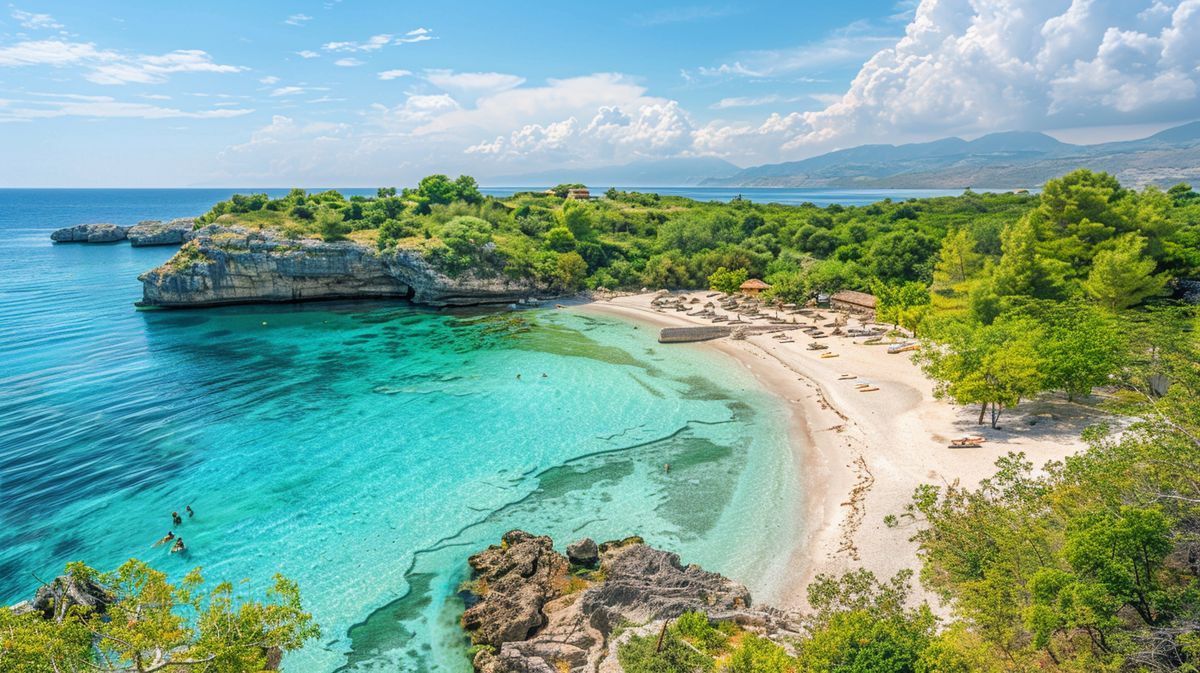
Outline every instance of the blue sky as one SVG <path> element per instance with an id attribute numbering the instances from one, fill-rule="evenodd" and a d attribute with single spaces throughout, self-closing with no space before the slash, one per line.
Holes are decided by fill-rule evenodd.
<path id="1" fill-rule="evenodd" d="M 486 178 L 554 167 L 592 166 L 655 158 L 713 155 L 743 165 L 799 158 L 866 142 L 898 142 L 1012 129 L 1049 131 L 1075 142 L 1133 136 L 1197 117 L 1200 0 L 875 0 L 851 2 L 658 3 L 406 3 L 341 0 L 157 2 L 16 2 L 0 8 L 0 185 L 401 185 L 431 171 L 468 172 Z"/>

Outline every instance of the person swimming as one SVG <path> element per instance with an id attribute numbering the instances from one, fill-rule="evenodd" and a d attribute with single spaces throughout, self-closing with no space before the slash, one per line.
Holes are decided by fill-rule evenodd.
<path id="1" fill-rule="evenodd" d="M 170 553 L 173 554 L 179 552 L 185 551 L 186 548 L 183 541 L 182 537 L 179 537 L 171 548 Z"/>
<path id="2" fill-rule="evenodd" d="M 166 535 L 156 542 L 155 542 L 153 546 L 157 547 L 169 542 L 175 538 L 173 531 L 169 531 L 167 535 Z"/>
<path id="3" fill-rule="evenodd" d="M 182 524 L 182 519 L 177 511 L 172 511 L 172 518 L 173 524 L 177 526 Z"/>
<path id="4" fill-rule="evenodd" d="M 185 507 L 185 509 L 189 518 L 191 518 L 194 516 L 194 512 L 192 508 L 191 509 L 190 504 Z"/>

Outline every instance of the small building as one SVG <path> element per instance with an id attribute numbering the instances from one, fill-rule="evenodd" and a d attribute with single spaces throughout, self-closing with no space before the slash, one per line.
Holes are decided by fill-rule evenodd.
<path id="1" fill-rule="evenodd" d="M 858 315 L 873 320 L 875 316 L 877 298 L 873 295 L 857 291 L 843 290 L 837 292 L 830 296 L 829 301 L 831 309 Z"/>
<path id="2" fill-rule="evenodd" d="M 573 188 L 568 191 L 566 198 L 570 200 L 590 200 L 590 191 L 586 188 Z"/>
<path id="3" fill-rule="evenodd" d="M 742 283 L 739 289 L 744 293 L 752 297 L 757 297 L 765 290 L 769 289 L 771 286 L 760 279 L 752 278 Z"/>

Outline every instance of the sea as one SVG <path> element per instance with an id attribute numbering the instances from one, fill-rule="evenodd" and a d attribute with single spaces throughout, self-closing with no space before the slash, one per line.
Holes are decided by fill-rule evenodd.
<path id="1" fill-rule="evenodd" d="M 174 249 L 50 243 L 53 229 L 85 222 L 119 223 L 198 215 L 241 189 L 0 189 L 0 605 L 23 600 L 77 559 L 106 571 L 136 557 L 176 578 L 199 566 L 210 582 L 235 581 L 240 596 L 259 596 L 279 572 L 297 582 L 323 636 L 284 660 L 290 671 L 470 671 L 467 643 L 457 625 L 469 557 L 515 528 L 552 536 L 560 546 L 586 535 L 600 541 L 634 535 L 746 583 L 760 598 L 782 594 L 788 573 L 786 552 L 803 531 L 798 451 L 787 439 L 787 404 L 761 391 L 747 370 L 701 345 L 660 345 L 650 327 L 558 309 L 431 310 L 399 301 L 332 302 L 165 311 L 138 311 L 139 274 L 166 261 Z M 784 203 L 868 203 L 897 193 L 746 189 L 743 198 Z M 171 530 L 186 541 L 187 552 L 173 555 L 152 544 Z M 738 192 L 716 189 L 654 190 L 726 201 Z"/>

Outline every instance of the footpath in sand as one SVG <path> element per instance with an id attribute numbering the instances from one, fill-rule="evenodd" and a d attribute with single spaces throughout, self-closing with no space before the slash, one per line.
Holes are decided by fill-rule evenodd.
<path id="1" fill-rule="evenodd" d="M 863 345 L 864 337 L 832 336 L 815 339 L 800 330 L 789 330 L 783 338 L 774 333 L 753 334 L 742 340 L 723 338 L 692 346 L 665 344 L 661 348 L 711 347 L 739 360 L 766 389 L 786 400 L 792 412 L 789 439 L 802 470 L 804 537 L 780 548 L 790 556 L 785 595 L 756 597 L 783 608 L 804 608 L 805 588 L 815 575 L 865 567 L 884 579 L 905 568 L 919 569 L 915 543 L 910 541 L 915 523 L 902 514 L 916 487 L 922 484 L 973 486 L 994 472 L 994 460 L 1010 451 L 1023 451 L 1036 467 L 1080 450 L 1080 431 L 1097 417 L 1088 408 L 1059 401 L 1029 403 L 1002 418 L 999 431 L 977 424 L 979 409 L 967 409 L 933 398 L 932 384 L 911 360 L 912 353 L 889 354 L 887 345 Z M 617 316 L 662 327 L 713 325 L 711 317 L 686 315 L 715 300 L 706 291 L 672 294 L 683 299 L 687 312 L 654 305 L 655 294 L 624 296 L 576 306 L 571 310 Z M 764 308 L 761 313 L 832 332 L 828 327 L 840 314 L 818 308 L 812 316 Z M 952 440 L 969 436 L 985 438 L 978 448 L 949 448 Z M 884 524 L 884 517 L 892 513 L 900 520 L 893 528 Z M 714 307 L 710 313 L 736 318 L 731 312 Z M 814 340 L 828 347 L 821 350 L 807 349 Z M 841 330 L 861 326 L 854 317 Z M 763 317 L 751 324 L 769 325 Z"/>

